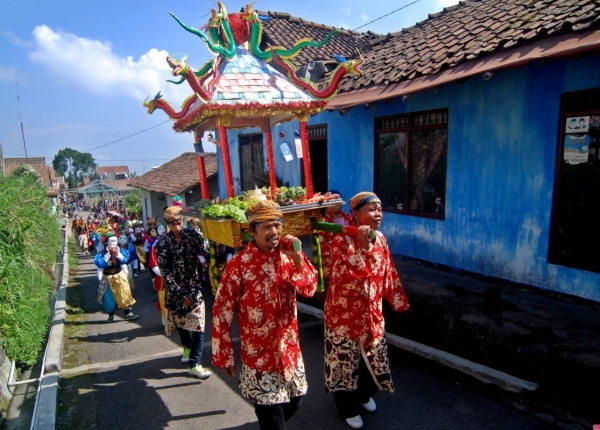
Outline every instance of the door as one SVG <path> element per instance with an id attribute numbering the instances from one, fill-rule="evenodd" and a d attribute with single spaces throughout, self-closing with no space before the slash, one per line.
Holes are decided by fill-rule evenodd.
<path id="1" fill-rule="evenodd" d="M 314 192 L 319 192 L 324 193 L 328 191 L 328 156 L 327 133 L 327 124 L 321 124 L 323 125 L 309 126 L 307 130 L 308 134 L 310 155 L 312 177 Z M 304 172 L 303 170 L 302 180 L 305 187 Z"/>

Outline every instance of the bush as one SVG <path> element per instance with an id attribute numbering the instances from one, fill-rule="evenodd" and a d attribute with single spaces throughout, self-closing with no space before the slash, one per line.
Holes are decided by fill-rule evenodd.
<path id="1" fill-rule="evenodd" d="M 61 247 L 61 231 L 55 216 L 51 216 L 51 202 L 44 189 L 35 175 L 16 176 L 0 177 L 0 331 L 2 338 L 2 344 L 9 358 L 16 361 L 20 367 L 31 365 L 37 361 L 44 344 L 51 320 L 49 299 L 56 283 L 51 274 Z"/>

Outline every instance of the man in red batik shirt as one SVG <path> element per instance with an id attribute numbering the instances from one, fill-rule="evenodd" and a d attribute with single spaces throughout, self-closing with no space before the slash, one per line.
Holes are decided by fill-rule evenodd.
<path id="1" fill-rule="evenodd" d="M 330 243 L 332 262 L 328 272 L 330 276 L 324 309 L 325 331 L 325 383 L 327 392 L 332 393 L 341 416 L 351 428 L 360 428 L 364 425 L 360 412 L 361 408 L 371 413 L 377 409 L 372 397 L 379 390 L 394 391 L 390 372 L 382 309 L 382 298 L 386 299 L 396 312 L 408 310 L 409 305 L 393 261 L 384 235 L 377 230 L 383 217 L 381 200 L 372 192 L 360 192 L 350 200 L 351 213 L 358 230 L 356 238 L 338 233 Z M 375 237 L 370 239 L 371 229 L 375 230 Z"/>
<path id="2" fill-rule="evenodd" d="M 302 398 L 307 393 L 307 381 L 299 341 L 296 311 L 296 292 L 305 297 L 311 297 L 316 290 L 317 272 L 302 251 L 294 251 L 291 244 L 298 239 L 290 235 L 282 237 L 282 215 L 277 204 L 272 201 L 259 201 L 251 206 L 247 212 L 249 226 L 248 231 L 255 238 L 246 248 L 232 258 L 228 263 L 216 294 L 213 310 L 212 338 L 213 342 L 213 365 L 222 368 L 230 376 L 236 376 L 231 327 L 234 314 L 236 312 L 239 328 L 241 365 L 240 374 L 240 388 L 243 395 L 255 404 L 255 411 L 261 429 L 286 429 L 285 422 L 299 409 Z"/>

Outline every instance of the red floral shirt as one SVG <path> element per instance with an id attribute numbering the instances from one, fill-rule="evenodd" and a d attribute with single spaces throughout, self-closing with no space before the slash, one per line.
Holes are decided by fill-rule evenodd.
<path id="1" fill-rule="evenodd" d="M 321 257 L 322 259 L 323 275 L 325 279 L 329 279 L 331 275 L 332 258 L 331 251 L 331 243 L 334 237 L 340 233 L 332 233 L 323 231 L 318 234 L 320 234 Z M 344 220 L 345 225 L 354 225 L 353 219 L 351 215 L 342 211 L 341 214 Z M 326 213 L 323 220 L 325 222 L 334 223 L 333 217 L 330 213 Z"/>
<path id="2" fill-rule="evenodd" d="M 316 290 L 317 272 L 305 255 L 303 267 L 297 270 L 292 259 L 278 250 L 269 255 L 262 253 L 253 242 L 228 262 L 216 295 L 213 310 L 212 340 L 214 365 L 223 368 L 234 365 L 231 324 L 236 311 L 239 328 L 241 362 L 252 369 L 275 372 L 289 379 L 296 368 L 301 355 L 299 343 L 296 304 L 296 292 L 305 297 L 311 297 Z"/>
<path id="3" fill-rule="evenodd" d="M 333 262 L 324 311 L 325 324 L 338 335 L 359 341 L 368 348 L 374 346 L 382 339 L 384 332 L 384 320 L 382 310 L 382 299 L 385 298 L 397 313 L 409 309 L 409 304 L 393 262 L 385 237 L 381 232 L 376 231 L 375 242 L 369 251 L 363 250 L 355 239 L 346 235 L 336 234 L 331 243 L 331 249 Z"/>

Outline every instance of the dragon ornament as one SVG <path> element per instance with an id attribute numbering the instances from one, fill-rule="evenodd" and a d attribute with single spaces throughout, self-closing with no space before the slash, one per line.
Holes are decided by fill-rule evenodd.
<path id="1" fill-rule="evenodd" d="M 275 46 L 265 52 L 260 49 L 260 42 L 262 38 L 262 23 L 260 18 L 253 8 L 252 4 L 248 3 L 245 11 L 238 14 L 249 23 L 250 29 L 249 50 L 258 58 L 264 61 L 271 61 L 274 55 L 284 59 L 291 59 L 297 55 L 305 48 L 310 47 L 319 48 L 328 42 L 338 31 L 336 30 L 332 31 L 320 42 L 314 42 L 309 38 L 304 38 L 297 41 L 292 48 L 288 50 L 281 46 Z"/>
<path id="2" fill-rule="evenodd" d="M 218 67 L 222 58 L 219 57 L 206 63 L 204 67 L 198 72 L 194 72 L 186 61 L 188 57 L 184 57 L 181 61 L 167 55 L 167 64 L 171 67 L 173 76 L 181 76 L 179 81 L 166 80 L 175 84 L 180 84 L 186 80 L 194 92 L 201 100 L 205 102 L 210 100 L 214 92 L 214 87 L 218 79 Z"/>
<path id="3" fill-rule="evenodd" d="M 219 8 L 218 12 L 212 10 L 208 26 L 209 36 L 199 29 L 192 27 L 186 25 L 172 13 L 169 14 L 187 31 L 200 37 L 205 43 L 208 49 L 215 55 L 222 55 L 228 59 L 234 58 L 236 54 L 236 45 L 233 34 L 230 27 L 228 15 L 226 9 L 222 3 L 218 2 Z"/>
<path id="4" fill-rule="evenodd" d="M 288 77 L 293 83 L 307 91 L 316 98 L 325 100 L 332 97 L 336 94 L 339 83 L 343 76 L 348 74 L 361 76 L 362 72 L 357 68 L 365 61 L 361 53 L 359 58 L 355 60 L 346 61 L 339 64 L 332 73 L 326 85 L 321 90 L 309 80 L 300 78 L 296 75 L 296 68 L 288 61 L 280 58 L 276 54 L 272 57 L 276 63 L 285 69 Z"/>
<path id="5" fill-rule="evenodd" d="M 148 101 L 148 97 L 142 104 L 148 109 L 148 113 L 152 114 L 156 108 L 163 110 L 169 117 L 171 119 L 175 120 L 183 118 L 189 111 L 191 107 L 196 100 L 196 95 L 193 95 L 187 98 L 182 104 L 182 109 L 180 112 L 176 112 L 170 104 L 166 100 L 162 99 L 162 95 L 159 91 L 152 100 Z"/>

